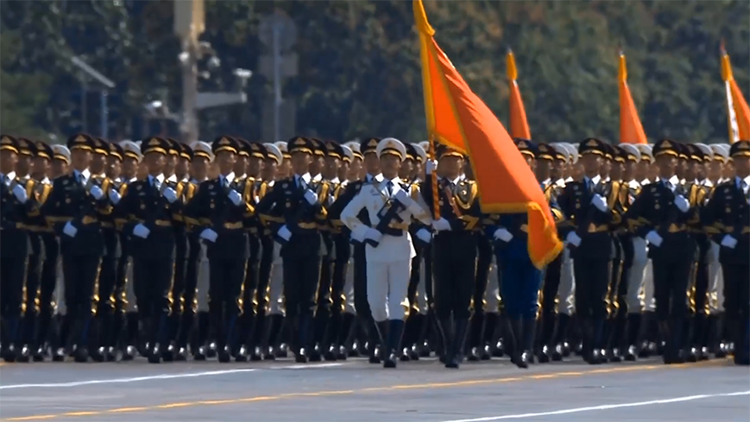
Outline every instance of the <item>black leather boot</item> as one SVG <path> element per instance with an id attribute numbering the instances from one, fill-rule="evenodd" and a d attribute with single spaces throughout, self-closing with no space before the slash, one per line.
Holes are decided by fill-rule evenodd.
<path id="1" fill-rule="evenodd" d="M 462 359 L 462 350 L 465 343 L 465 340 L 469 324 L 469 320 L 465 319 L 457 319 L 455 322 L 455 330 L 449 347 L 448 356 L 444 367 L 458 369 Z"/>
<path id="2" fill-rule="evenodd" d="M 385 359 L 383 363 L 384 368 L 396 368 L 397 364 L 397 351 L 400 350 L 400 345 L 405 324 L 403 320 L 392 319 L 388 321 L 388 327 L 386 349 Z"/>

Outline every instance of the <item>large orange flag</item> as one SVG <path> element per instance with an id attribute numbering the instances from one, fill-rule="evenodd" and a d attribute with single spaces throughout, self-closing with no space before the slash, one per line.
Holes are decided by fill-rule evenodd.
<path id="1" fill-rule="evenodd" d="M 527 121 L 526 114 L 519 87 L 517 81 L 518 73 L 513 52 L 509 48 L 506 58 L 506 70 L 509 87 L 509 103 L 510 132 L 513 137 L 518 138 L 531 139 L 530 129 Z"/>
<path id="2" fill-rule="evenodd" d="M 620 51 L 619 60 L 619 69 L 618 73 L 619 89 L 620 119 L 620 143 L 643 144 L 648 143 L 645 133 L 627 83 L 627 77 L 626 60 L 624 54 Z"/>
<path id="3" fill-rule="evenodd" d="M 433 38 L 435 32 L 428 22 L 422 0 L 413 0 L 413 13 L 419 34 L 425 106 L 428 133 L 431 137 L 468 154 L 480 192 L 480 203 L 484 213 L 517 213 L 526 212 L 528 216 L 528 249 L 531 260 L 537 268 L 542 268 L 559 254 L 563 246 L 559 239 L 547 200 L 534 174 L 524 160 L 505 128 L 480 98 L 472 91 Z"/>
<path id="4" fill-rule="evenodd" d="M 745 99 L 734 78 L 729 57 L 722 42 L 721 51 L 721 64 L 722 78 L 725 82 L 725 86 L 727 102 L 728 123 L 729 131 L 729 142 L 732 143 L 741 140 L 750 140 L 750 109 Z"/>

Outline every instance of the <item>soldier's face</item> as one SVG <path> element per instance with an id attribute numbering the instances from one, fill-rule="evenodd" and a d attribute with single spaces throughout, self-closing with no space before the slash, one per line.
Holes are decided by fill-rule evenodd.
<path id="1" fill-rule="evenodd" d="M 329 177 L 337 176 L 339 169 L 341 166 L 341 160 L 334 157 L 325 157 L 325 163 L 326 175 Z"/>
<path id="2" fill-rule="evenodd" d="M 174 172 L 176 165 L 178 157 L 178 156 L 170 153 L 169 155 L 165 157 L 164 165 L 162 170 L 165 175 L 172 175 Z"/>
<path id="3" fill-rule="evenodd" d="M 68 173 L 69 167 L 67 162 L 62 160 L 54 159 L 51 164 L 51 168 L 50 177 L 55 178 L 59 177 Z"/>
<path id="4" fill-rule="evenodd" d="M 237 161 L 237 155 L 233 152 L 224 150 L 226 151 L 219 151 L 217 155 L 215 160 L 221 173 L 226 175 L 232 172 Z"/>
<path id="5" fill-rule="evenodd" d="M 91 161 L 89 165 L 92 173 L 99 174 L 103 172 L 106 166 L 108 156 L 104 154 L 96 153 L 92 155 Z"/>
<path id="6" fill-rule="evenodd" d="M 8 150 L 0 150 L 0 166 L 1 166 L 0 170 L 3 174 L 7 174 L 15 171 L 15 167 L 18 160 L 18 154 L 12 151 Z"/>
<path id="7" fill-rule="evenodd" d="M 411 177 L 413 170 L 414 165 L 414 161 L 410 159 L 406 159 L 408 160 L 403 161 L 399 173 L 399 177 L 403 179 L 407 179 Z"/>
<path id="8" fill-rule="evenodd" d="M 678 164 L 678 159 L 672 155 L 664 154 L 655 158 L 655 162 L 659 172 L 659 176 L 662 178 L 669 178 L 675 175 Z"/>
<path id="9" fill-rule="evenodd" d="M 175 173 L 179 174 L 180 175 L 185 175 L 189 173 L 190 161 L 183 157 L 179 157 L 181 158 L 178 158 L 177 164 L 175 168 Z"/>
<path id="10" fill-rule="evenodd" d="M 278 165 L 275 159 L 269 159 L 265 160 L 261 174 L 262 179 L 268 181 L 273 180 L 277 177 Z"/>
<path id="11" fill-rule="evenodd" d="M 395 155 L 391 154 L 385 154 L 380 157 L 380 164 L 381 170 L 384 176 L 389 179 L 392 179 L 398 175 L 402 163 L 401 158 Z"/>
<path id="12" fill-rule="evenodd" d="M 380 173 L 380 161 L 375 153 L 368 153 L 364 155 L 364 167 L 367 173 L 374 175 Z"/>
<path id="13" fill-rule="evenodd" d="M 277 173 L 277 178 L 283 178 L 291 176 L 291 162 L 289 158 L 284 158 L 286 159 L 283 159 L 281 164 L 278 168 Z"/>
<path id="14" fill-rule="evenodd" d="M 31 165 L 32 157 L 28 155 L 22 154 L 18 156 L 18 159 L 16 165 L 16 172 L 20 175 L 24 175 L 28 174 Z"/>
<path id="15" fill-rule="evenodd" d="M 248 174 L 254 177 L 260 174 L 262 169 L 264 166 L 264 160 L 260 158 L 256 157 L 248 157 L 247 162 L 247 174 Z M 267 160 L 270 161 L 276 162 L 273 160 Z"/>
<path id="16" fill-rule="evenodd" d="M 550 178 L 554 180 L 560 179 L 562 177 L 563 173 L 563 166 L 565 165 L 564 161 L 555 159 L 551 162 L 550 169 Z"/>
<path id="17" fill-rule="evenodd" d="M 735 157 L 731 160 L 734 164 L 735 171 L 737 176 L 744 178 L 750 175 L 750 157 L 744 156 L 738 156 L 740 157 Z"/>
<path id="18" fill-rule="evenodd" d="M 442 174 L 451 179 L 455 179 L 457 177 L 462 173 L 464 164 L 464 160 L 460 157 L 454 156 L 444 156 L 439 161 L 438 166 L 441 170 Z"/>
<path id="19" fill-rule="evenodd" d="M 32 172 L 34 175 L 47 176 L 49 172 L 50 164 L 50 160 L 46 158 L 42 157 L 36 157 L 33 162 Z"/>
<path id="20" fill-rule="evenodd" d="M 635 162 L 629 160 L 624 164 L 623 169 L 622 179 L 628 181 L 632 180 L 634 176 L 636 166 L 639 164 Z"/>
<path id="21" fill-rule="evenodd" d="M 609 175 L 612 180 L 622 180 L 623 167 L 623 163 L 617 162 L 613 162 L 612 161 Z"/>
<path id="22" fill-rule="evenodd" d="M 347 179 L 351 181 L 360 179 L 364 169 L 362 160 L 358 158 L 355 158 L 350 165 L 348 174 Z"/>
<path id="23" fill-rule="evenodd" d="M 313 161 L 313 156 L 310 154 L 302 152 L 293 152 L 290 158 L 291 168 L 295 174 L 299 175 L 303 175 L 309 171 L 311 171 L 311 164 Z"/>
<path id="24" fill-rule="evenodd" d="M 340 181 L 346 180 L 348 176 L 350 169 L 350 163 L 348 162 L 342 162 L 337 172 L 337 177 L 338 177 Z"/>
<path id="25" fill-rule="evenodd" d="M 136 159 L 129 157 L 125 157 L 122 163 L 122 173 L 125 177 L 130 178 L 135 177 L 139 163 Z"/>
<path id="26" fill-rule="evenodd" d="M 143 161 L 145 164 L 148 173 L 155 176 L 163 172 L 166 160 L 166 155 L 157 152 L 153 152 L 145 155 Z"/>
<path id="27" fill-rule="evenodd" d="M 732 160 L 730 160 L 724 165 L 723 170 L 723 176 L 725 179 L 734 177 L 735 175 L 735 169 L 734 164 Z"/>
<path id="28" fill-rule="evenodd" d="M 91 160 L 92 154 L 90 151 L 78 148 L 74 148 L 71 152 L 71 159 L 73 167 L 77 170 L 82 172 L 84 170 L 88 168 Z"/>
<path id="29" fill-rule="evenodd" d="M 106 173 L 108 177 L 112 178 L 116 178 L 120 176 L 121 172 L 122 164 L 120 160 L 113 156 L 109 156 L 107 160 L 107 168 Z"/>
<path id="30" fill-rule="evenodd" d="M 193 160 L 191 164 L 191 168 L 192 176 L 197 180 L 201 181 L 205 179 L 207 175 L 209 163 L 208 159 L 204 157 L 196 156 Z"/>
<path id="31" fill-rule="evenodd" d="M 545 180 L 550 177 L 550 171 L 552 160 L 542 159 L 537 160 L 536 171 L 537 176 L 539 180 Z"/>
<path id="32" fill-rule="evenodd" d="M 712 160 L 708 167 L 708 177 L 711 181 L 715 183 L 723 177 L 724 163 L 719 160 Z"/>
<path id="33" fill-rule="evenodd" d="M 588 174 L 598 174 L 600 171 L 602 161 L 601 157 L 597 154 L 592 153 L 583 154 L 579 159 L 579 163 L 583 166 L 584 171 Z"/>
<path id="34" fill-rule="evenodd" d="M 235 164 L 234 162 L 233 170 L 237 176 L 247 173 L 246 172 L 246 171 L 248 160 L 248 156 L 244 155 L 238 155 Z"/>

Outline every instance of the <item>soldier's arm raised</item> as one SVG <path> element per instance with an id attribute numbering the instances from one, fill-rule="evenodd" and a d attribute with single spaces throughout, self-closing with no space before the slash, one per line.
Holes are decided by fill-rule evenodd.
<path id="1" fill-rule="evenodd" d="M 342 222 L 352 233 L 352 238 L 357 239 L 364 239 L 364 234 L 369 227 L 361 222 L 357 217 L 359 213 L 366 205 L 366 199 L 372 188 L 371 185 L 364 185 L 362 188 L 342 210 L 340 218 Z"/>

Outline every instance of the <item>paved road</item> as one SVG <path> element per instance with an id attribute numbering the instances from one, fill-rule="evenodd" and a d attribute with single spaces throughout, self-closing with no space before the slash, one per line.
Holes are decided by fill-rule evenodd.
<path id="1" fill-rule="evenodd" d="M 199 421 L 325 422 L 477 422 L 512 419 L 524 419 L 536 421 L 617 422 L 635 421 L 682 422 L 750 420 L 750 369 L 733 366 L 727 359 L 688 365 L 665 366 L 654 360 L 615 365 L 589 366 L 580 361 L 534 366 L 528 370 L 519 370 L 505 360 L 462 365 L 460 370 L 446 370 L 433 359 L 401 364 L 397 370 L 385 370 L 361 360 L 350 360 L 342 363 L 297 365 L 287 362 L 243 364 L 193 363 L 150 365 L 144 361 L 103 364 L 48 363 L 0 365 L 0 421 L 77 420 L 94 422 Z"/>

